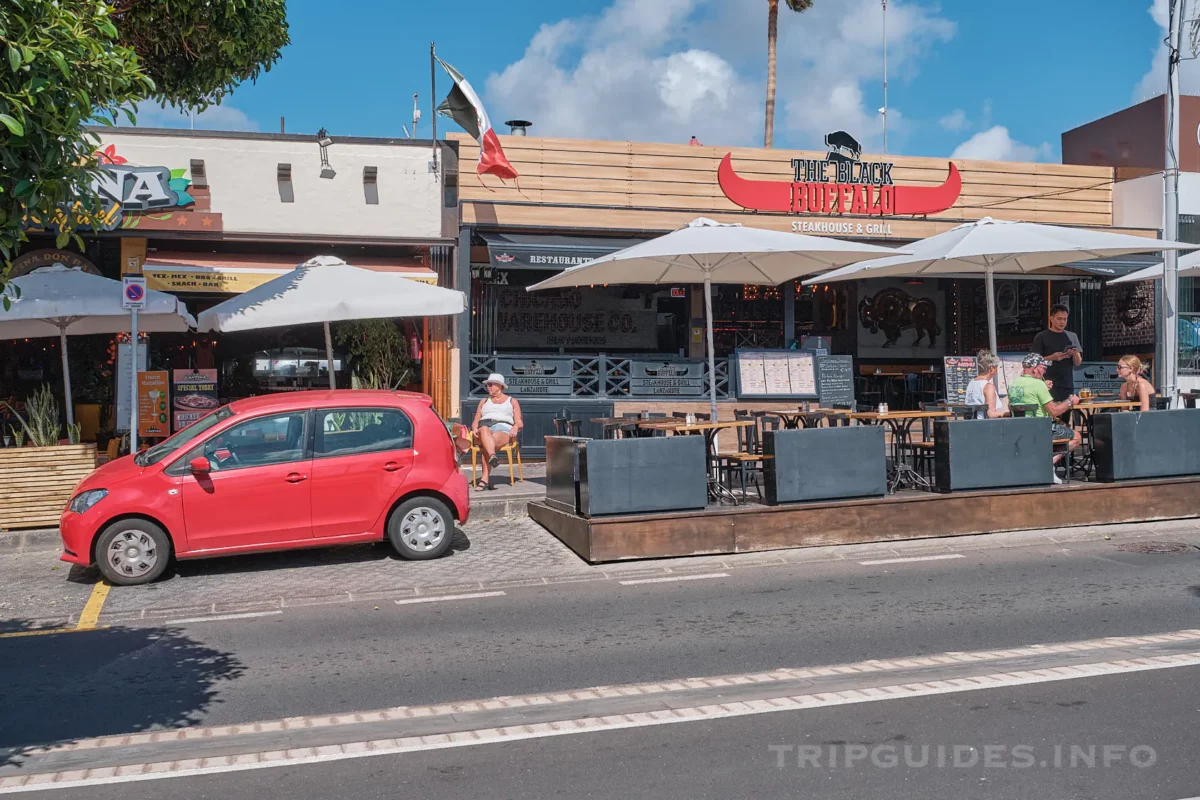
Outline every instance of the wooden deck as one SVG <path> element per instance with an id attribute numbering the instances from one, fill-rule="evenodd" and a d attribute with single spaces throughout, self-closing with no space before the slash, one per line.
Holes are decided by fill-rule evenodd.
<path id="1" fill-rule="evenodd" d="M 762 505 L 711 506 L 701 512 L 583 518 L 537 502 L 529 504 L 529 515 L 583 558 L 593 563 L 635 559 L 748 552 L 814 546 L 902 540 L 1023 530 L 1200 517 L 1200 476 L 1104 484 L 1086 483 L 1025 489 L 947 493 L 903 492 L 883 498 L 767 507 Z"/>

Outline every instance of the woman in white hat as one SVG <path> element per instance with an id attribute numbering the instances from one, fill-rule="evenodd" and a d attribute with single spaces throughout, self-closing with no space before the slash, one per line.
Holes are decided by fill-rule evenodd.
<path id="1" fill-rule="evenodd" d="M 524 423 L 518 401 L 503 392 L 507 387 L 503 374 L 491 373 L 485 381 L 485 388 L 490 397 L 480 400 L 472 425 L 472 432 L 483 453 L 483 478 L 474 486 L 477 491 L 491 488 L 490 481 L 491 470 L 498 462 L 497 451 L 516 438 Z"/>

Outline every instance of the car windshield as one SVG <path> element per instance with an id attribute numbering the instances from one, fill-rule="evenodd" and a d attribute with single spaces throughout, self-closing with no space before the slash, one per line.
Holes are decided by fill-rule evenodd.
<path id="1" fill-rule="evenodd" d="M 179 448 L 234 414 L 230 406 L 226 405 L 200 419 L 158 444 L 135 456 L 135 463 L 139 466 L 148 466 L 157 463 Z"/>

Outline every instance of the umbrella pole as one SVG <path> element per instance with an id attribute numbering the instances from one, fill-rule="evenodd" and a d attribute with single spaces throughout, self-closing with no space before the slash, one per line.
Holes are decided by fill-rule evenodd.
<path id="1" fill-rule="evenodd" d="M 989 339 L 989 345 L 992 353 L 998 355 L 997 342 L 997 334 L 996 311 L 994 292 L 994 275 L 991 267 L 989 266 L 986 271 L 985 276 L 987 310 Z"/>
<path id="2" fill-rule="evenodd" d="M 60 339 L 63 373 L 64 395 L 66 415 L 66 419 L 69 427 L 74 424 L 74 418 L 68 352 L 67 336 L 65 327 L 60 327 Z"/>
<path id="3" fill-rule="evenodd" d="M 331 336 L 330 326 L 328 322 L 323 322 L 324 331 L 324 335 L 327 357 L 327 364 L 329 383 L 329 389 L 336 389 L 336 384 L 335 369 Z"/>
<path id="4" fill-rule="evenodd" d="M 718 415 L 716 393 L 715 358 L 714 351 L 713 318 L 711 290 L 711 278 L 706 276 L 704 284 L 704 293 L 706 317 L 707 347 L 711 416 L 714 423 L 718 421 Z"/>

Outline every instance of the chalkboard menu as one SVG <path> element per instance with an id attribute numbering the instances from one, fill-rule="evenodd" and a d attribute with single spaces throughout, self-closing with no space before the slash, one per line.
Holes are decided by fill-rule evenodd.
<path id="1" fill-rule="evenodd" d="M 817 381 L 820 404 L 822 408 L 830 408 L 836 406 L 854 408 L 855 396 L 853 365 L 853 355 L 818 355 L 817 360 Z"/>
<path id="2" fill-rule="evenodd" d="M 553 395 L 562 396 L 572 395 L 572 360 L 557 358 L 497 358 L 496 363 L 496 370 L 504 376 L 508 385 L 506 393 L 518 396 Z"/>
<path id="3" fill-rule="evenodd" d="M 977 368 L 975 356 L 949 356 L 943 358 L 947 405 L 965 405 L 965 398 L 968 385 L 977 375 Z"/>
<path id="4" fill-rule="evenodd" d="M 778 399 L 817 398 L 816 356 L 813 352 L 780 350 L 738 350 L 736 354 L 738 385 L 738 397 L 744 399 Z"/>
<path id="5" fill-rule="evenodd" d="M 630 370 L 630 396 L 677 396 L 698 397 L 706 394 L 706 382 L 704 378 L 704 362 L 697 360 L 650 360 L 632 359 Z"/>

